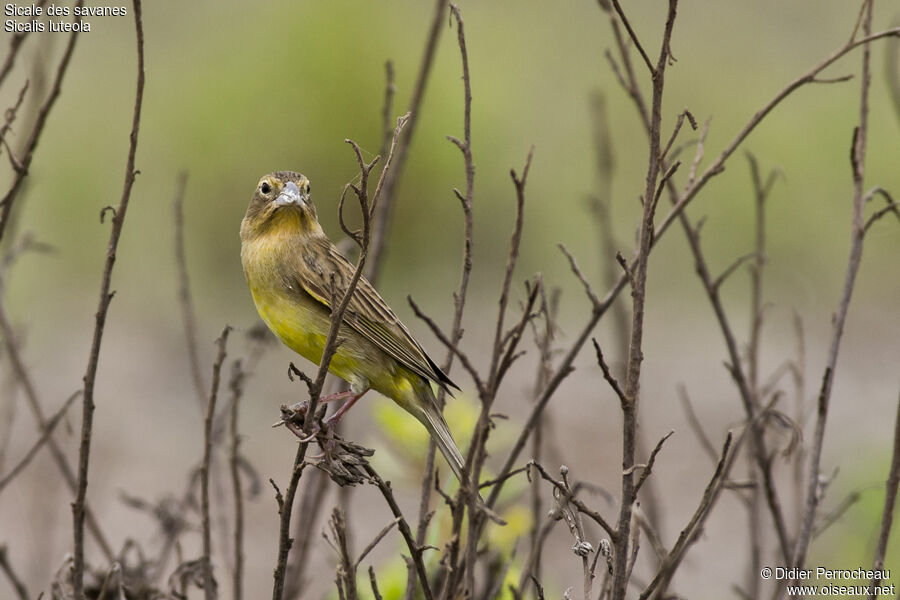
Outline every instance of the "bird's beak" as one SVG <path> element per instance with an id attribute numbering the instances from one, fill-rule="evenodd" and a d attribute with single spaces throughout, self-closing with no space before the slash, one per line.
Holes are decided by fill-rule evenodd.
<path id="1" fill-rule="evenodd" d="M 293 181 L 289 181 L 283 188 L 281 192 L 274 201 L 274 206 L 279 207 L 293 205 L 298 206 L 306 202 L 306 198 L 300 191 L 297 185 Z"/>

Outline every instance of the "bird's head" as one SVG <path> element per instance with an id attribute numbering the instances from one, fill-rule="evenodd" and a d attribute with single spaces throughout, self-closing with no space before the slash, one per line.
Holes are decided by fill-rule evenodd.
<path id="1" fill-rule="evenodd" d="M 244 241 L 260 235 L 277 232 L 298 235 L 309 235 L 320 234 L 322 230 L 318 223 L 316 209 L 310 198 L 310 182 L 303 174 L 287 171 L 279 171 L 263 176 L 257 185 L 251 199 L 241 226 L 241 236 Z"/>

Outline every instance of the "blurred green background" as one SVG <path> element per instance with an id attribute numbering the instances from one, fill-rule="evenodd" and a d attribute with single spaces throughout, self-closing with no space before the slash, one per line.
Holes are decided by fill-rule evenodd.
<path id="1" fill-rule="evenodd" d="M 110 514 L 116 543 L 133 534 L 133 514 L 114 499 L 119 488 L 150 497 L 177 490 L 200 451 L 179 309 L 173 247 L 172 204 L 178 171 L 190 173 L 185 200 L 186 244 L 203 359 L 210 364 L 215 338 L 226 322 L 245 332 L 257 319 L 240 269 L 238 227 L 258 177 L 273 170 L 299 170 L 309 177 L 324 229 L 339 240 L 336 209 L 341 187 L 358 173 L 346 138 L 353 138 L 372 156 L 379 150 L 385 60 L 393 60 L 396 73 L 395 117 L 406 110 L 433 8 L 431 2 L 154 1 L 145 5 L 147 83 L 134 188 L 112 284 L 116 291 L 102 354 L 90 496 Z M 556 244 L 565 242 L 601 294 L 606 263 L 587 197 L 597 185 L 589 97 L 598 90 L 605 95 L 615 156 L 613 217 L 619 250 L 630 256 L 646 164 L 645 135 L 603 55 L 612 44 L 606 16 L 591 2 L 505 1 L 460 3 L 466 27 L 472 84 L 472 148 L 476 165 L 475 266 L 465 343 L 475 357 L 486 355 L 515 201 L 508 169 L 521 169 L 531 144 L 536 146 L 527 189 L 525 230 L 514 300 L 523 298 L 522 279 L 539 271 L 548 285 L 563 287 L 560 345 L 567 345 L 587 315 L 587 303 Z M 26 254 L 3 281 L 8 310 L 22 330 L 26 357 L 50 406 L 81 386 L 109 225 L 99 223 L 100 208 L 119 202 L 133 105 L 135 56 L 132 17 L 91 18 L 91 31 L 81 36 L 59 101 L 51 116 L 16 211 L 16 227 L 57 248 L 51 255 Z M 783 173 L 768 203 L 767 323 L 764 332 L 764 365 L 769 371 L 793 354 L 792 312 L 800 313 L 807 328 L 807 396 L 816 390 L 848 253 L 851 188 L 849 148 L 858 113 L 859 81 L 803 87 L 775 110 L 689 208 L 694 219 L 705 215 L 704 244 L 711 269 L 720 270 L 753 248 L 752 192 L 744 149 Z M 712 118 L 706 150 L 707 163 L 774 94 L 847 40 L 859 6 L 839 0 L 764 2 L 682 2 L 673 38 L 674 63 L 667 73 L 664 119 L 667 133 L 685 107 L 701 122 Z M 661 457 L 659 489 L 688 476 L 697 484 L 677 493 L 665 533 L 671 541 L 692 509 L 709 471 L 678 407 L 674 385 L 685 382 L 716 439 L 742 416 L 724 367 L 724 345 L 698 283 L 682 232 L 673 227 L 651 257 L 645 373 L 645 433 L 651 440 L 673 428 L 678 432 Z M 452 188 L 466 185 L 460 153 L 444 136 L 462 136 L 462 81 L 455 29 L 444 27 L 406 170 L 397 192 L 397 207 L 379 289 L 434 356 L 444 352 L 406 307 L 407 293 L 442 323 L 448 323 L 458 277 L 462 221 Z M 869 235 L 840 362 L 826 454 L 827 468 L 842 467 L 832 501 L 851 488 L 876 483 L 886 470 L 900 352 L 900 227 L 888 218 Z M 616 488 L 618 412 L 586 352 L 556 409 L 561 458 L 583 468 L 580 476 Z M 29 500 L 47 481 L 0 497 L 0 530 L 36 537 L 20 543 L 29 582 L 46 582 L 70 544 L 67 491 Z M 269 352 L 249 386 L 245 406 L 246 450 L 265 478 L 285 476 L 293 442 L 265 426 L 277 417 L 277 406 L 298 394 L 283 376 L 292 354 L 281 348 Z M 900 124 L 885 82 L 885 43 L 875 45 L 866 183 L 900 194 Z M 63 35 L 33 34 L 0 95 L 0 106 L 9 106 L 26 77 L 34 87 L 65 44 Z M 710 570 L 718 546 L 712 542 L 684 567 L 683 590 L 720 590 L 743 575 L 741 569 Z M 9 451 L 4 468 L 29 445 L 35 429 L 17 394 L 2 400 L 15 426 L 0 430 Z M 853 556 L 822 554 L 842 568 L 866 565 L 876 515 L 863 526 L 833 530 Z M 659 3 L 639 2 L 626 7 L 652 55 L 665 17 Z M 532 384 L 534 359 L 530 354 L 508 382 L 500 408 L 520 415 Z M 742 270 L 723 290 L 739 332 L 748 328 L 747 277 Z M 268 586 L 275 537 L 249 559 L 248 585 Z M 253 509 L 264 532 L 274 531 L 274 506 L 266 491 Z M 893 2 L 876 5 L 875 30 L 886 28 L 899 12 Z M 828 69 L 827 77 L 858 72 L 858 51 Z M 725 501 L 711 524 L 727 528 L 739 506 Z M 377 436 L 362 413 L 349 419 L 361 438 Z M 54 467 L 44 458 L 34 473 L 53 479 Z M 9 143 L 18 148 L 27 129 L 19 123 Z M 2 164 L 1 189 L 10 180 L 9 164 Z M 608 341 L 611 327 L 602 323 L 597 334 Z M 576 562 L 564 566 L 578 582 Z M 75 448 L 72 432 L 60 436 Z"/>

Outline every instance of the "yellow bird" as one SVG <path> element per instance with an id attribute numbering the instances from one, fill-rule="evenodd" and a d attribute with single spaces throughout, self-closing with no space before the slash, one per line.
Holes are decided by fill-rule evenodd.
<path id="1" fill-rule="evenodd" d="M 318 223 L 316 209 L 310 198 L 309 180 L 300 173 L 282 171 L 263 176 L 256 187 L 241 225 L 241 255 L 244 273 L 259 315 L 275 335 L 287 346 L 313 363 L 320 363 L 331 322 L 332 284 L 337 298 L 341 298 L 356 268 L 334 247 Z M 370 388 L 393 400 L 425 426 L 456 476 L 461 481 L 463 459 L 437 404 L 430 381 L 448 391 L 450 386 L 459 389 L 428 355 L 369 282 L 360 278 L 343 317 L 338 336 L 339 344 L 328 370 L 350 384 L 350 391 L 323 397 L 323 401 L 348 398 L 329 420 L 336 421 Z"/>

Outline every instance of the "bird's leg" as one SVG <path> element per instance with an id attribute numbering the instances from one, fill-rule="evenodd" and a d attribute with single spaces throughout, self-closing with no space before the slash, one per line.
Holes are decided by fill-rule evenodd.
<path id="1" fill-rule="evenodd" d="M 343 398 L 349 398 L 337 411 L 324 422 L 326 429 L 338 423 L 343 416 L 368 390 L 365 390 L 359 393 L 355 393 L 351 390 L 333 394 L 320 398 L 320 402 L 327 402 Z M 319 428 L 315 428 L 308 436 L 303 437 L 298 434 L 301 442 L 309 442 L 315 439 L 320 432 Z"/>
<path id="2" fill-rule="evenodd" d="M 326 425 L 333 425 L 339 422 L 345 413 L 365 394 L 367 390 L 364 391 L 355 395 L 352 391 L 348 393 L 349 399 L 330 417 L 326 421 Z"/>
<path id="3" fill-rule="evenodd" d="M 320 396 L 319 401 L 321 403 L 325 403 L 350 397 L 354 395 L 351 390 Z M 295 413 L 305 414 L 309 406 L 309 401 L 302 401 L 286 407 L 288 411 Z"/>

